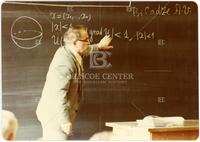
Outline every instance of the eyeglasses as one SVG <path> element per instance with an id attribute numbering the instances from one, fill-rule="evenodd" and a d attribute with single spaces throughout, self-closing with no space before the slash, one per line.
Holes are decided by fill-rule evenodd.
<path id="1" fill-rule="evenodd" d="M 87 39 L 79 39 L 76 41 L 88 42 L 90 42 L 89 38 L 85 38 Z"/>

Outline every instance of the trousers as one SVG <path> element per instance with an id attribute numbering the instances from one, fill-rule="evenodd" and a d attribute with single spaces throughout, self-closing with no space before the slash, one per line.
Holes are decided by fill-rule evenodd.
<path id="1" fill-rule="evenodd" d="M 45 124 L 41 123 L 42 127 L 42 134 L 43 132 L 42 140 L 69 140 L 70 138 L 61 128 L 59 123 L 57 119 L 55 118 L 53 119 L 47 123 Z"/>

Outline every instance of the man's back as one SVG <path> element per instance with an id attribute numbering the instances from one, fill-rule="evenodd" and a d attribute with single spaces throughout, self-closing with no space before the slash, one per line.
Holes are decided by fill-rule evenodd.
<path id="1" fill-rule="evenodd" d="M 60 47 L 56 52 L 52 61 L 50 65 L 49 70 L 46 77 L 46 81 L 43 90 L 41 99 L 38 105 L 37 110 L 36 112 L 39 120 L 45 124 L 51 123 L 51 121 L 55 119 L 59 119 L 60 120 L 60 124 L 64 123 L 68 119 L 67 118 L 71 119 L 75 117 L 80 102 L 81 92 L 82 92 L 80 84 L 80 79 L 79 79 L 75 77 L 81 73 L 77 71 L 79 67 L 80 69 L 80 67 L 77 62 L 77 61 L 73 55 L 68 49 L 64 47 Z M 64 112 L 61 110 L 65 110 L 68 109 L 68 112 L 64 111 Z"/>

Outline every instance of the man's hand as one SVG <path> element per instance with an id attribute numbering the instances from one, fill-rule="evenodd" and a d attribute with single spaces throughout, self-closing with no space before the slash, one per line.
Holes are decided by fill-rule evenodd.
<path id="1" fill-rule="evenodd" d="M 72 135 L 72 123 L 66 123 L 68 124 L 61 125 L 62 130 L 69 136 Z"/>
<path id="2" fill-rule="evenodd" d="M 112 39 L 110 36 L 111 35 L 105 35 L 97 45 L 99 48 L 99 50 L 107 50 L 113 48 L 113 46 L 109 46 L 110 43 Z"/>

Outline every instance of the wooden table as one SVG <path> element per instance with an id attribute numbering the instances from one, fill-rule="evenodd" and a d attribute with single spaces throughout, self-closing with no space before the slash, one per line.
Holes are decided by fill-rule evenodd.
<path id="1" fill-rule="evenodd" d="M 135 121 L 125 122 L 106 122 L 106 126 L 114 128 L 113 129 L 113 134 L 111 138 L 111 140 L 194 140 L 198 138 L 199 134 L 199 125 L 198 120 L 185 120 L 183 126 L 179 126 L 163 127 L 150 128 L 146 127 L 139 127 Z"/>

